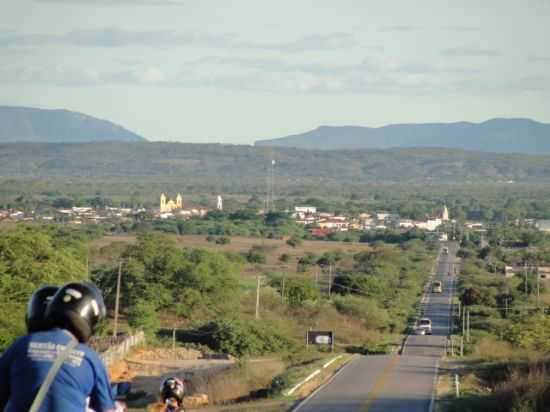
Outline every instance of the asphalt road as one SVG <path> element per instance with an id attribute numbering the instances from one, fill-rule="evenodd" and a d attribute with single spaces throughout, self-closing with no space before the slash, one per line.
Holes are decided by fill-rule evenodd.
<path id="1" fill-rule="evenodd" d="M 434 278 L 443 281 L 443 293 L 439 294 L 428 293 L 423 307 L 425 316 L 432 320 L 433 335 L 412 335 L 407 338 L 402 355 L 374 356 L 361 356 L 346 366 L 328 383 L 296 407 L 294 411 L 309 412 L 429 412 L 436 375 L 438 361 L 444 354 L 449 325 L 451 291 L 454 280 L 454 262 L 458 248 L 457 243 L 448 243 L 449 255 L 441 253 Z"/>

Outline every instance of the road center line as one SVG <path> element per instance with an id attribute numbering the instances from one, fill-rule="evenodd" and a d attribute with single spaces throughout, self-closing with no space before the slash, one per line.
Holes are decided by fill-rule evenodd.
<path id="1" fill-rule="evenodd" d="M 371 390 L 368 396 L 368 400 L 367 401 L 361 410 L 361 412 L 367 412 L 378 397 L 382 391 L 390 376 L 392 371 L 396 366 L 399 361 L 400 356 L 394 356 L 389 363 L 380 377 L 376 381 Z"/>

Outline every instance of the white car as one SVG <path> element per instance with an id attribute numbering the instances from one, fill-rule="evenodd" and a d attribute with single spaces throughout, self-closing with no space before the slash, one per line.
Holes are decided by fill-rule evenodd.
<path id="1" fill-rule="evenodd" d="M 431 335 L 432 333 L 432 323 L 431 319 L 427 318 L 421 318 L 418 323 L 418 328 L 420 329 L 424 329 L 426 335 Z"/>
<path id="2" fill-rule="evenodd" d="M 416 328 L 415 328 L 413 332 L 414 332 L 415 335 L 424 335 L 426 334 L 426 330 L 424 328 L 418 327 Z"/>

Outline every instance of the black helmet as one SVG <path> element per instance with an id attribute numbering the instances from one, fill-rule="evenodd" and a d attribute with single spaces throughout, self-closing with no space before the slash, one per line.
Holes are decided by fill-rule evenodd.
<path id="1" fill-rule="evenodd" d="M 52 327 L 60 327 L 68 330 L 76 336 L 80 342 L 85 343 L 90 339 L 98 322 L 106 316 L 106 308 L 100 291 L 93 285 L 89 283 L 69 283 L 60 288 L 47 307 L 46 316 L 51 323 Z"/>
<path id="2" fill-rule="evenodd" d="M 180 379 L 173 377 L 165 379 L 161 385 L 160 390 L 161 397 L 163 401 L 171 398 L 176 400 L 180 405 L 183 400 L 185 391 L 185 387 L 183 383 Z"/>
<path id="3" fill-rule="evenodd" d="M 25 318 L 28 333 L 46 330 L 50 327 L 45 316 L 46 306 L 60 288 L 52 285 L 47 285 L 41 287 L 32 294 L 27 304 L 27 308 Z"/>

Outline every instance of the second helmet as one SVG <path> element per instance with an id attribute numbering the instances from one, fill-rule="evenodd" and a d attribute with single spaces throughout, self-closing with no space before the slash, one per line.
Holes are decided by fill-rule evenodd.
<path id="1" fill-rule="evenodd" d="M 46 307 L 56 293 L 59 289 L 59 287 L 50 285 L 46 285 L 41 287 L 33 293 L 28 302 L 26 312 L 25 320 L 28 333 L 46 330 L 50 328 L 49 323 L 45 317 Z"/>
<path id="2" fill-rule="evenodd" d="M 94 285 L 87 283 L 69 283 L 60 288 L 47 307 L 46 316 L 53 327 L 57 326 L 68 330 L 74 334 L 80 342 L 85 343 L 90 339 L 98 322 L 106 316 L 106 308 L 101 293 Z"/>

